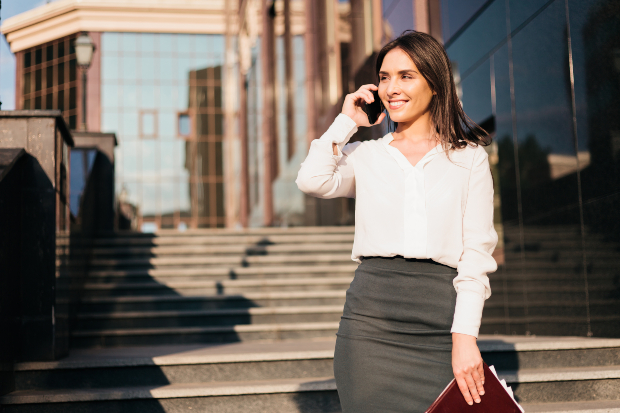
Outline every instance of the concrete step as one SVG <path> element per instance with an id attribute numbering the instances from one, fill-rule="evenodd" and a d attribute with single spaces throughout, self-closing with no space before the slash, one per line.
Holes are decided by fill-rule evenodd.
<path id="1" fill-rule="evenodd" d="M 123 283 L 86 283 L 82 292 L 82 297 L 90 297 L 140 295 L 168 295 L 175 294 L 187 296 L 216 295 L 252 292 L 299 291 L 334 290 L 347 289 L 354 277 L 316 277 L 314 278 L 250 279 L 213 281 L 192 281 L 157 283 L 159 282 Z"/>
<path id="2" fill-rule="evenodd" d="M 527 314 L 534 315 L 581 317 L 586 317 L 586 302 L 582 300 L 578 301 L 574 300 L 568 301 L 528 301 L 526 311 L 524 303 L 521 299 L 520 301 L 504 303 L 496 301 L 492 302 L 486 302 L 483 313 L 485 318 L 502 318 L 508 314 L 511 317 L 523 317 Z M 612 300 L 589 300 L 589 311 L 593 314 L 603 315 L 608 314 L 613 314 L 620 310 L 620 299 Z"/>
<path id="3" fill-rule="evenodd" d="M 320 337 L 333 337 L 337 331 L 340 322 L 312 322 L 310 323 L 275 324 L 240 325 L 216 327 L 184 327 L 153 329 L 129 329 L 86 331 L 76 330 L 72 332 L 71 343 L 76 348 L 92 347 L 137 346 L 151 345 L 152 343 L 165 344 L 225 343 L 254 340 L 275 340 L 308 339 Z"/>
<path id="4" fill-rule="evenodd" d="M 147 385 L 160 385 L 196 382 L 259 380 L 282 378 L 301 378 L 329 375 L 333 373 L 332 361 L 335 341 L 333 337 L 328 339 L 272 342 L 241 342 L 217 345 L 194 345 L 127 347 L 92 349 L 73 349 L 68 358 L 51 362 L 28 362 L 15 364 L 17 390 L 55 388 L 88 388 Z M 544 337 L 488 336 L 480 335 L 478 345 L 485 361 L 499 370 L 513 371 L 521 369 L 579 367 L 607 367 L 619 364 L 620 340 L 571 337 Z"/>
<path id="5" fill-rule="evenodd" d="M 339 322 L 343 311 L 343 305 L 334 306 L 309 306 L 287 307 L 263 307 L 232 309 L 162 311 L 87 313 L 80 312 L 77 317 L 75 329 L 82 331 L 109 330 L 143 328 L 198 327 L 270 324 L 320 322 Z"/>
<path id="6" fill-rule="evenodd" d="M 189 256 L 199 254 L 203 255 L 210 254 L 264 255 L 285 254 L 302 254 L 322 252 L 332 252 L 341 251 L 351 254 L 352 243 L 347 242 L 345 243 L 304 243 L 273 245 L 239 245 L 235 244 L 215 245 L 179 245 L 150 247 L 146 246 L 128 247 L 117 247 L 97 248 L 93 249 L 93 256 L 98 257 L 121 257 L 129 255 L 133 257 L 150 256 Z"/>
<path id="7" fill-rule="evenodd" d="M 173 236 L 154 236 L 98 238 L 94 240 L 94 245 L 98 247 L 105 246 L 140 246 L 183 245 L 222 245 L 226 244 L 249 245 L 265 245 L 293 243 L 353 243 L 354 234 L 352 233 L 334 234 L 278 234 L 262 236 L 262 235 L 219 235 Z"/>
<path id="8" fill-rule="evenodd" d="M 0 403 L 4 404 L 3 412 L 39 412 L 52 413 L 72 411 L 86 411 L 94 413 L 115 411 L 152 412 L 174 412 L 190 410 L 205 412 L 251 412 L 280 413 L 301 412 L 316 413 L 341 411 L 334 379 L 330 377 L 300 378 L 236 382 L 196 383 L 172 384 L 154 387 L 150 386 L 71 390 L 67 389 L 37 391 L 35 390 L 14 392 L 0 399 Z"/>
<path id="9" fill-rule="evenodd" d="M 507 302 L 511 303 L 524 302 L 524 296 L 526 293 L 528 301 L 543 301 L 545 300 L 555 302 L 576 300 L 581 301 L 585 301 L 585 290 L 584 286 L 567 286 L 557 285 L 552 288 L 546 287 L 531 286 L 527 285 L 527 288 L 516 288 L 512 287 L 507 289 L 499 288 L 493 288 L 491 297 L 486 301 L 492 303 Z M 588 288 L 589 296 L 590 300 L 601 300 L 614 299 L 617 295 L 616 291 L 605 286 L 594 286 Z"/>
<path id="10" fill-rule="evenodd" d="M 281 264 L 295 264 L 340 263 L 351 263 L 351 258 L 350 253 L 331 254 L 305 254 L 285 255 L 245 256 L 227 255 L 205 256 L 167 257 L 139 258 L 99 259 L 92 259 L 90 262 L 90 268 L 104 267 L 119 268 L 136 266 L 140 266 L 148 268 L 153 268 L 161 266 L 168 266 L 185 267 L 199 265 L 251 266 Z"/>
<path id="11" fill-rule="evenodd" d="M 106 350 L 82 350 L 82 354 L 60 362 L 20 363 L 16 366 L 19 387 L 28 386 L 29 390 L 19 390 L 3 397 L 0 402 L 9 411 L 35 411 L 58 412 L 70 405 L 83 411 L 102 411 L 106 409 L 118 409 L 122 400 L 125 411 L 143 411 L 151 405 L 126 404 L 131 401 L 158 400 L 162 407 L 165 401 L 174 398 L 178 404 L 168 404 L 169 411 L 189 406 L 199 408 L 225 406 L 241 410 L 215 410 L 220 411 L 276 411 L 283 401 L 279 398 L 271 408 L 267 403 L 259 409 L 242 410 L 246 403 L 256 403 L 258 399 L 244 400 L 239 396 L 274 394 L 305 391 L 300 383 L 322 383 L 313 390 L 335 393 L 335 384 L 328 374 L 315 380 L 307 374 L 323 372 L 330 367 L 330 359 L 333 354 L 333 342 L 325 341 L 310 349 L 306 346 L 303 351 L 294 351 L 299 342 L 253 344 L 264 348 L 248 354 L 249 345 L 245 343 L 233 344 L 224 349 L 220 346 L 204 347 L 160 347 Z M 568 411 L 583 412 L 589 409 L 614 407 L 619 398 L 620 366 L 606 363 L 617 363 L 620 340 L 546 337 L 481 337 L 478 344 L 486 362 L 497 367 L 500 378 L 505 378 L 527 411 L 554 412 Z M 511 360 L 511 353 L 513 362 L 539 366 L 536 368 L 520 367 L 514 370 L 502 368 L 492 359 Z M 58 377 L 54 382 L 59 385 L 64 382 L 70 389 L 36 390 L 37 386 L 45 384 L 52 377 Z M 265 379 L 261 375 L 273 376 L 291 369 L 300 372 L 304 377 Z M 314 411 L 305 406 L 296 405 L 292 411 Z M 575 362 L 595 365 L 562 367 Z M 217 404 L 214 398 L 232 396 Z M 311 370 L 303 374 L 303 363 Z M 30 410 L 18 410 L 27 404 Z M 570 405 L 573 410 L 560 410 Z M 90 377 L 90 381 L 77 381 Z M 582 403 L 569 405 L 570 401 Z"/>
<path id="12" fill-rule="evenodd" d="M 133 311 L 206 310 L 233 308 L 274 307 L 321 305 L 344 305 L 346 294 L 346 290 L 309 291 L 259 292 L 255 293 L 251 292 L 232 295 L 194 296 L 165 295 L 155 296 L 91 297 L 86 297 L 81 300 L 80 307 L 80 312 Z"/>
<path id="13" fill-rule="evenodd" d="M 583 275 L 573 275 L 562 278 L 541 278 L 526 276 L 519 279 L 515 278 L 504 279 L 490 275 L 490 285 L 492 291 L 503 291 L 505 287 L 511 290 L 529 288 L 541 289 L 540 288 L 552 289 L 558 286 L 578 288 L 585 289 L 585 279 Z M 616 289 L 617 283 L 612 277 L 597 275 L 588 276 L 588 287 L 596 289 L 605 289 L 608 291 L 612 291 Z"/>
<path id="14" fill-rule="evenodd" d="M 605 400 L 601 401 L 595 400 L 596 401 L 578 402 L 543 403 L 530 404 L 532 403 L 523 403 L 522 406 L 526 412 L 531 413 L 603 413 L 620 413 L 620 400 L 610 401 Z"/>
<path id="15" fill-rule="evenodd" d="M 257 267 L 213 267 L 181 268 L 145 268 L 118 270 L 89 270 L 88 275 L 89 279 L 116 277 L 116 278 L 145 276 L 150 277 L 174 277 L 197 276 L 233 279 L 256 278 L 277 278 L 294 277 L 323 276 L 327 274 L 339 274 L 346 273 L 352 276 L 359 264 L 351 262 L 345 264 L 317 265 L 307 265 L 299 266 L 289 265 Z"/>
<path id="16" fill-rule="evenodd" d="M 116 236 L 117 237 L 138 237 L 143 236 L 147 237 L 158 236 L 172 236 L 187 237 L 205 235 L 254 235 L 295 234 L 327 234 L 354 233 L 354 226 L 297 226 L 295 227 L 258 227 L 238 229 L 220 228 L 207 228 L 189 229 L 182 231 L 175 229 L 160 229 L 154 233 L 146 233 L 130 231 L 117 231 L 105 233 L 101 233 L 102 237 Z"/>
<path id="17" fill-rule="evenodd" d="M 205 383 L 228 381 L 262 380 L 321 377 L 333 375 L 334 338 L 316 340 L 269 342 L 243 342 L 215 345 L 190 345 L 131 347 L 92 349 L 73 349 L 67 358 L 52 362 L 36 362 L 18 363 L 16 367 L 16 390 L 56 389 L 68 388 L 77 389 L 110 387 L 149 386 L 198 382 Z"/>
<path id="18" fill-rule="evenodd" d="M 480 334 L 501 334 L 506 333 L 519 335 L 532 334 L 534 335 L 539 334 L 563 336 L 569 335 L 580 336 L 586 336 L 588 333 L 588 318 L 584 316 L 563 317 L 557 316 L 554 317 L 536 314 L 525 317 L 483 318 L 480 330 Z M 613 314 L 590 315 L 590 327 L 594 336 L 605 337 L 620 337 L 620 317 L 617 312 Z"/>

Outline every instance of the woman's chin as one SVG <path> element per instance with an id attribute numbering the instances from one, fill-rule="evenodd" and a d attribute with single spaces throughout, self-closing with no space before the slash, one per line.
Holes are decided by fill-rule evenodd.
<path id="1" fill-rule="evenodd" d="M 399 113 L 392 115 L 391 113 L 390 116 L 390 120 L 394 122 L 401 123 L 405 123 L 412 120 L 414 118 L 411 116 L 403 116 L 403 114 L 400 114 Z"/>

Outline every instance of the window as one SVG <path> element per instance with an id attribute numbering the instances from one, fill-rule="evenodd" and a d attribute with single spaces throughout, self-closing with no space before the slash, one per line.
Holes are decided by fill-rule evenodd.
<path id="1" fill-rule="evenodd" d="M 178 119 L 177 132 L 178 136 L 187 139 L 191 137 L 191 127 L 190 116 L 188 112 L 178 113 Z"/>
<path id="2" fill-rule="evenodd" d="M 140 128 L 139 133 L 141 138 L 146 139 L 153 139 L 157 137 L 157 111 L 140 111 L 140 123 L 139 121 Z"/>

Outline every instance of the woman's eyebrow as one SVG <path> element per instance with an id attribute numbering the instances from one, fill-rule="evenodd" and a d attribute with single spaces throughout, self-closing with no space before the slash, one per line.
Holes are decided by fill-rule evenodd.
<path id="1" fill-rule="evenodd" d="M 416 70 L 410 69 L 404 69 L 406 70 L 401 70 L 396 73 L 399 74 L 403 74 L 414 73 L 419 74 Z M 380 75 L 388 75 L 388 73 L 384 71 L 380 71 L 379 74 Z"/>

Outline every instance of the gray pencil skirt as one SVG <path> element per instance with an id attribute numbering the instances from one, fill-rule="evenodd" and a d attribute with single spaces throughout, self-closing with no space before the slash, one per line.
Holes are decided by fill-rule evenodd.
<path id="1" fill-rule="evenodd" d="M 355 272 L 355 276 L 346 295 L 346 302 L 337 335 L 334 363 L 334 373 L 343 413 L 385 413 L 424 412 L 428 408 L 454 377 L 451 364 L 452 339 L 450 331 L 453 319 L 456 300 L 456 293 L 452 283 L 457 274 L 455 269 L 427 260 L 408 259 L 398 257 L 365 257 Z"/>

